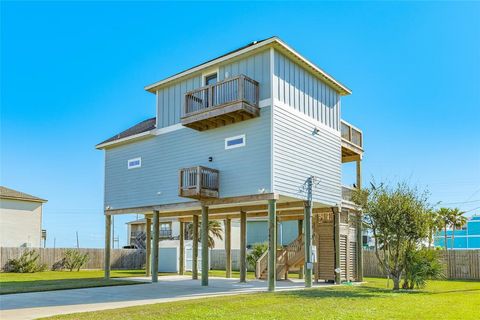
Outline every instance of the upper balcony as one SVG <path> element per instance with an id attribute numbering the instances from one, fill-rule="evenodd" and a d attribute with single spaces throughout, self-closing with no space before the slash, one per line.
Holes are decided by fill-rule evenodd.
<path id="1" fill-rule="evenodd" d="M 341 120 L 341 126 L 342 148 L 342 162 L 348 162 L 352 161 L 361 160 L 363 152 L 363 134 L 361 130 L 357 128 L 343 120 Z"/>
<path id="2" fill-rule="evenodd" d="M 184 168 L 179 170 L 179 196 L 196 199 L 198 200 L 212 198 L 219 198 L 219 172 L 218 170 L 200 166 Z"/>
<path id="3" fill-rule="evenodd" d="M 243 75 L 234 77 L 185 93 L 185 98 L 183 114 L 181 121 L 182 125 L 201 131 L 215 128 L 227 125 L 233 123 L 250 119 L 260 115 L 259 106 L 259 86 L 258 82 Z"/>

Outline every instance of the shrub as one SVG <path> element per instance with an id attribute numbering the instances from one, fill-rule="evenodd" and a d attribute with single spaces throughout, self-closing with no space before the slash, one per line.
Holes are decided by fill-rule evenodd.
<path id="1" fill-rule="evenodd" d="M 268 249 L 268 244 L 266 243 L 257 243 L 252 246 L 252 250 L 250 252 L 247 256 L 247 261 L 250 266 L 254 269 L 256 268 L 256 264 L 258 260 Z"/>
<path id="2" fill-rule="evenodd" d="M 64 254 L 63 265 L 65 268 L 71 271 L 75 270 L 80 271 L 80 269 L 84 266 L 85 266 L 89 259 L 88 253 L 82 254 L 79 250 L 71 249 L 67 249 Z"/>
<path id="3" fill-rule="evenodd" d="M 31 273 L 45 271 L 47 268 L 46 264 L 39 263 L 40 254 L 34 250 L 27 250 L 17 259 L 10 259 L 8 262 L 8 271 L 16 273 Z"/>
<path id="4" fill-rule="evenodd" d="M 426 284 L 426 280 L 431 279 L 441 279 L 445 278 L 443 271 L 443 266 L 439 259 L 439 250 L 430 250 L 424 248 L 420 249 L 408 251 L 407 252 L 405 260 L 406 261 L 404 278 L 403 289 L 423 288 Z"/>

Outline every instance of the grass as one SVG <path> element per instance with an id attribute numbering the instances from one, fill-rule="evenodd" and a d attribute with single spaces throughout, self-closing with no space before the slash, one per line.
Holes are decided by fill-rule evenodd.
<path id="1" fill-rule="evenodd" d="M 104 275 L 102 270 L 81 270 L 80 272 L 58 271 L 49 271 L 34 273 L 0 273 L 0 295 L 4 294 L 34 292 L 81 288 L 109 286 L 138 284 L 138 282 L 115 280 L 107 280 L 103 279 Z M 145 270 L 111 270 L 111 278 L 140 277 L 145 275 Z M 225 277 L 225 271 L 219 270 L 210 270 L 209 275 L 213 277 Z M 247 272 L 247 279 L 254 279 L 255 277 L 253 272 Z M 232 278 L 239 278 L 239 271 L 232 271 Z M 171 273 L 159 273 L 159 276 L 173 275 Z M 191 273 L 186 274 L 191 276 Z"/>
<path id="2" fill-rule="evenodd" d="M 66 289 L 82 288 L 108 286 L 137 284 L 138 282 L 117 280 L 107 280 L 103 279 L 104 274 L 102 270 L 82 270 L 78 272 L 60 271 L 49 271 L 33 273 L 0 273 L 0 294 L 20 293 L 57 290 Z M 143 270 L 112 270 L 111 273 L 112 278 L 119 278 L 137 276 L 145 275 Z"/>
<path id="3" fill-rule="evenodd" d="M 478 307 L 480 303 L 480 282 L 468 281 L 431 281 L 425 289 L 408 292 L 394 292 L 386 288 L 386 279 L 368 278 L 366 284 L 351 286 L 345 285 L 334 287 L 275 293 L 263 293 L 184 301 L 77 314 L 66 315 L 49 318 L 66 320 L 71 319 L 89 320 L 118 319 L 256 319 L 411 319 L 478 319 Z"/>

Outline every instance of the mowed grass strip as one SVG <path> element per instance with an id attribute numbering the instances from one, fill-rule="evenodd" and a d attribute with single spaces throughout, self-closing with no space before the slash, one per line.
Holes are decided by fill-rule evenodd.
<path id="1" fill-rule="evenodd" d="M 78 272 L 60 271 L 49 271 L 33 273 L 0 273 L 0 294 L 22 293 L 31 292 L 46 291 L 68 289 L 96 287 L 106 286 L 125 285 L 138 284 L 138 282 L 124 280 L 104 280 L 104 275 L 102 270 L 82 270 Z M 112 270 L 111 274 L 112 278 L 134 277 L 144 275 L 144 270 Z"/>
<path id="2" fill-rule="evenodd" d="M 386 288 L 386 279 L 367 278 L 367 284 L 351 286 L 344 285 L 333 287 L 285 292 L 252 294 L 166 303 L 86 313 L 58 316 L 47 319 L 78 319 L 82 320 L 123 319 L 275 319 L 433 319 L 478 319 L 480 300 L 480 282 L 468 281 L 431 281 L 426 289 L 409 292 L 394 292 Z"/>

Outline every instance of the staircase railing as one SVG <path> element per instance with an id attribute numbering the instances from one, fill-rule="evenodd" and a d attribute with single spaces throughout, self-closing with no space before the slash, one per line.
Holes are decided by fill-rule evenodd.
<path id="1" fill-rule="evenodd" d="M 261 278 L 263 272 L 267 269 L 268 263 L 268 250 L 263 253 L 263 255 L 257 260 L 256 265 L 256 276 L 257 278 Z"/>
<path id="2" fill-rule="evenodd" d="M 297 264 L 300 258 L 304 255 L 304 251 L 303 234 L 300 234 L 297 238 L 284 248 L 277 250 L 277 277 L 283 273 L 287 274 L 290 266 Z M 256 267 L 256 277 L 261 278 L 263 274 L 267 269 L 268 265 L 268 250 L 257 260 Z"/>

